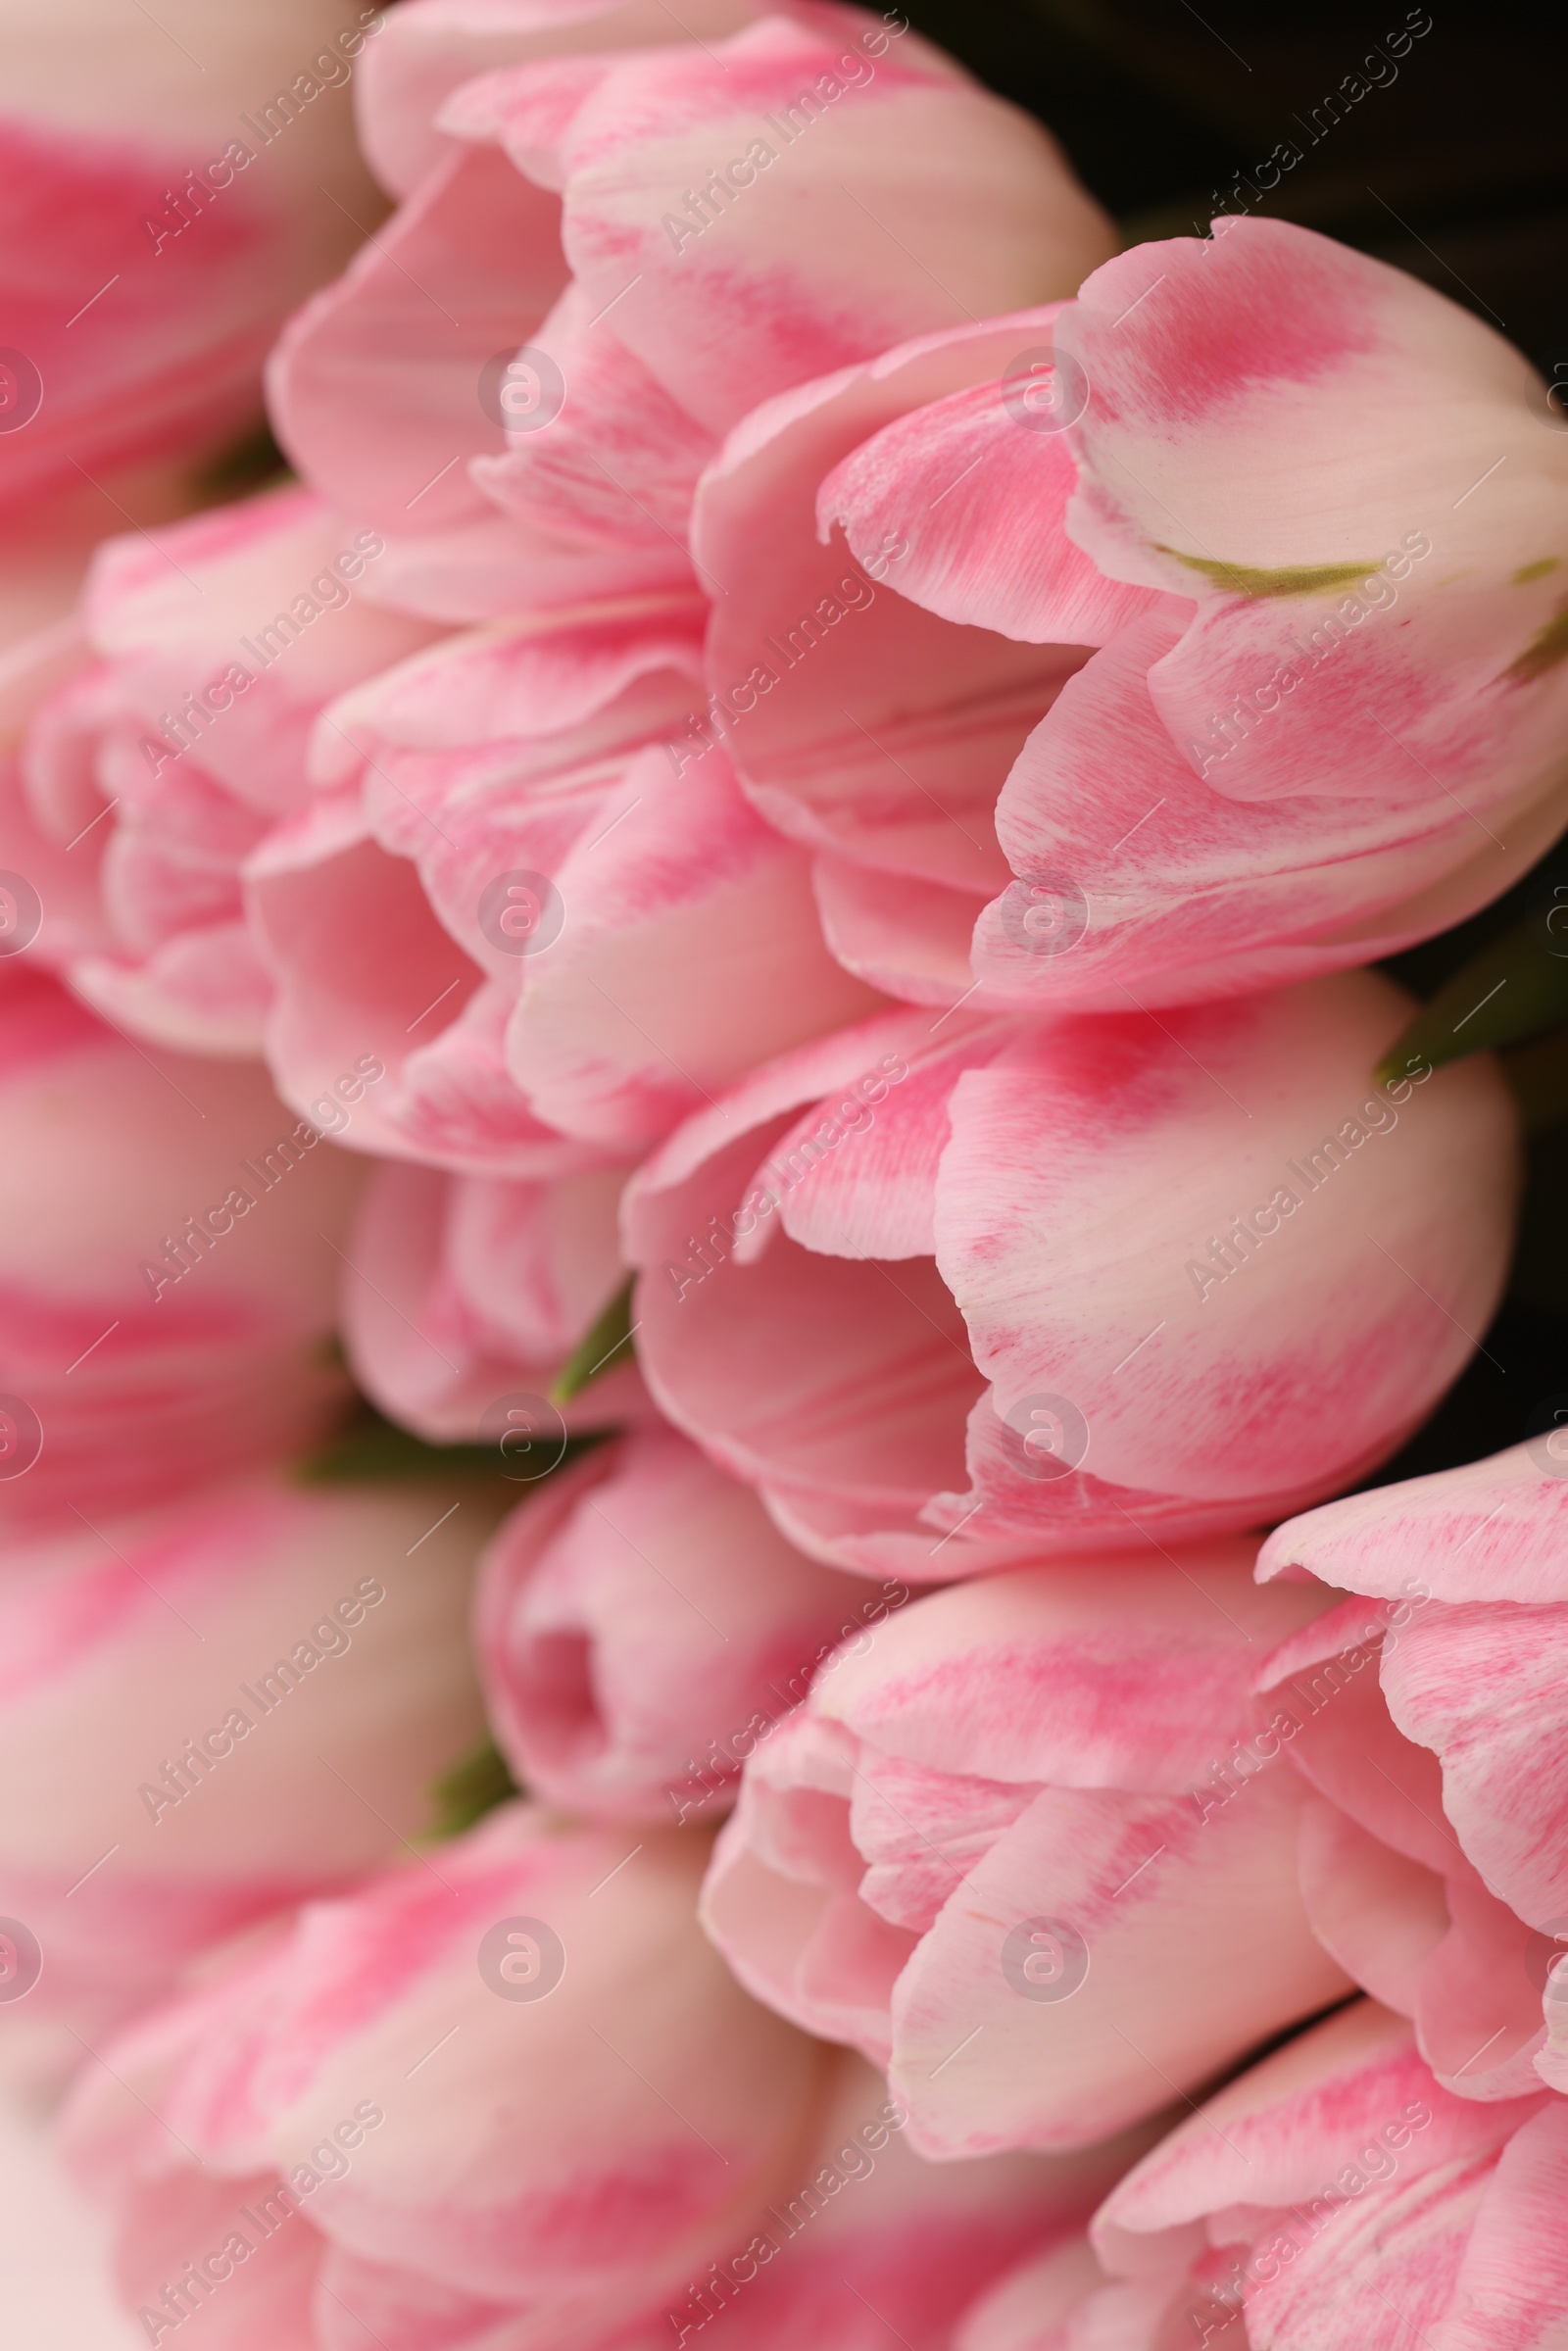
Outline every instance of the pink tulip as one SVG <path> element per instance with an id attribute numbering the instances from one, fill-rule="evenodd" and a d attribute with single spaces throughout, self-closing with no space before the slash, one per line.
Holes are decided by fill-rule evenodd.
<path id="1" fill-rule="evenodd" d="M 725 432 L 761 398 L 961 317 L 1067 294 L 1111 246 L 1109 227 L 1039 126 L 977 87 L 899 20 L 812 6 L 762 17 L 745 0 L 713 0 L 681 16 L 646 4 L 542 10 L 530 0 L 505 0 L 479 17 L 448 0 L 416 0 L 392 17 L 366 90 L 367 150 L 402 206 L 375 244 L 291 325 L 272 367 L 272 409 L 297 465 L 334 504 L 387 538 L 389 591 L 415 611 L 470 619 L 697 584 L 684 542 L 692 487 Z"/>
<path id="2" fill-rule="evenodd" d="M 822 2343 L 833 2351 L 881 2351 L 891 2332 L 914 2351 L 951 2351 L 954 2325 L 976 2290 L 987 2291 L 1023 2244 L 1059 2254 L 1083 2242 L 1081 2231 L 1098 2192 L 1123 2173 L 1155 2135 L 1146 2130 L 1066 2158 L 1007 2155 L 958 2165 L 927 2163 L 912 2147 L 901 2106 L 870 2067 L 845 2051 L 832 2072 L 832 2101 L 816 2128 L 815 2143 L 797 2164 L 796 2184 L 773 2198 L 755 2236 L 692 2282 L 664 2316 L 673 2335 L 651 2327 L 634 2338 L 638 2351 L 704 2351 L 698 2335 L 721 2318 L 719 2342 L 740 2351 L 798 2351 L 803 2342 Z"/>
<path id="3" fill-rule="evenodd" d="M 318 1126 L 290 1116 L 256 1066 L 167 1055 L 157 1062 L 99 1023 L 42 974 L 14 959 L 0 967 L 0 1109 L 9 1143 L 0 1166 L 0 1516 L 125 1508 L 291 1450 L 319 1436 L 341 1409 L 346 1387 L 329 1354 L 341 1252 L 359 1171 L 350 1157 L 322 1145 Z M 349 1090 L 374 1082 L 348 1069 Z"/>
<path id="4" fill-rule="evenodd" d="M 614 1168 L 532 1183 L 448 1173 L 385 1160 L 372 1171 L 348 1242 L 343 1293 L 344 1339 L 356 1378 L 384 1412 L 435 1443 L 483 1440 L 491 1434 L 484 1415 L 504 1396 L 530 1394 L 545 1403 L 559 1373 L 625 1283 L 615 1229 L 623 1173 Z M 607 1341 L 608 1363 L 561 1415 L 561 1429 L 574 1433 L 654 1417 L 630 1346 Z"/>
<path id="5" fill-rule="evenodd" d="M 1111 1009 L 1195 1001 L 1305 978 L 1386 955 L 1468 915 L 1528 868 L 1563 826 L 1561 589 L 1545 524 L 1560 496 L 1545 386 L 1489 326 L 1408 276 L 1288 222 L 1252 220 L 1125 253 L 1094 272 L 1074 300 L 931 334 L 775 400 L 735 433 L 701 489 L 695 560 L 736 591 L 716 603 L 708 655 L 711 719 L 760 809 L 815 855 L 815 885 L 829 941 L 847 965 L 887 992 L 918 1002 Z M 834 632 L 810 617 L 847 566 L 881 584 L 868 616 Z"/>
<path id="6" fill-rule="evenodd" d="M 197 2311 L 225 2351 L 258 2351 L 283 2340 L 317 2351 L 345 2351 L 369 2328 L 392 2351 L 559 2351 L 688 2343 L 717 2312 L 748 2350 L 798 2340 L 802 2322 L 831 2313 L 858 2346 L 865 2324 L 854 2292 L 909 2323 L 916 2351 L 940 2351 L 953 2310 L 1032 2241 L 1073 2224 L 1128 2158 L 1113 2148 L 1074 2166 L 1011 2159 L 960 2174 L 922 2167 L 901 2145 L 902 2111 L 866 2071 L 808 2040 L 750 2002 L 697 1934 L 691 1905 L 707 1840 L 666 1831 L 626 1848 L 624 1829 L 553 1831 L 528 1807 L 512 1805 L 461 1842 L 372 1882 L 354 1897 L 306 1909 L 292 1934 L 132 2029 L 81 2080 L 65 2127 L 76 2168 L 117 2210 L 121 2291 L 156 2343 Z"/>
<path id="7" fill-rule="evenodd" d="M 0 1581 L 0 1913 L 25 1930 L 39 1974 L 32 1986 L 0 1984 L 9 2023 L 51 2026 L 74 2058 L 109 2025 L 165 1991 L 193 1951 L 269 1912 L 345 1881 L 428 1825 L 431 1781 L 472 1747 L 482 1717 L 464 1640 L 468 1572 L 486 1524 L 471 1494 L 432 1532 L 455 1497 L 442 1487 L 305 1491 L 271 1475 L 219 1487 L 132 1518 L 68 1516 L 64 1528 L 10 1541 Z"/>
<path id="8" fill-rule="evenodd" d="M 12 510 L 149 460 L 190 463 L 259 420 L 261 364 L 285 316 L 312 287 L 340 268 L 380 209 L 356 154 L 345 87 L 382 26 L 377 11 L 301 0 L 256 12 L 196 0 L 178 10 L 177 31 L 146 11 L 64 0 L 47 11 L 8 6 L 0 207 L 7 341 L 0 393 L 0 505 Z M 95 490 L 100 531 L 118 526 L 111 498 Z"/>
<path id="9" fill-rule="evenodd" d="M 304 1107 L 354 1040 L 371 1039 L 389 1073 L 363 1141 L 380 1151 L 477 1174 L 541 1180 L 628 1160 L 764 1056 L 864 1015 L 881 1002 L 832 960 L 819 934 L 804 857 L 756 814 L 718 761 L 677 784 L 668 744 L 686 728 L 700 667 L 696 597 L 637 598 L 464 634 L 346 693 L 323 716 L 313 759 L 323 792 L 260 849 L 250 866 L 252 910 L 280 989 L 268 1048 L 283 1093 Z"/>
<path id="10" fill-rule="evenodd" d="M 1413 2019 L 1421 2054 L 1447 2090 L 1478 2099 L 1516 2097 L 1545 2082 L 1568 2089 L 1568 2007 L 1558 1966 L 1568 1935 L 1568 1874 L 1563 1832 L 1568 1726 L 1561 1695 L 1568 1614 L 1562 1537 L 1568 1498 L 1558 1440 L 1552 1430 L 1500 1456 L 1330 1503 L 1276 1531 L 1260 1554 L 1259 1576 L 1318 1580 L 1358 1593 L 1281 1646 L 1258 1683 L 1300 1726 L 1290 1734 L 1290 1758 L 1314 1791 L 1298 1831 L 1300 1888 L 1316 1933 L 1341 1965 L 1381 2001 Z"/>
<path id="11" fill-rule="evenodd" d="M 755 1495 L 670 1432 L 651 1430 L 596 1451 L 556 1478 L 506 1522 L 487 1552 L 475 1622 L 490 1717 L 518 1780 L 544 1799 L 591 1817 L 634 1820 L 711 1818 L 726 1805 L 744 1761 L 806 1693 L 814 1673 L 845 1640 L 869 1641 L 871 1628 L 908 1595 L 901 1585 L 867 1586 L 800 1556 L 775 1530 Z"/>
<path id="12" fill-rule="evenodd" d="M 1368 2000 L 1338 2014 L 1220 2090 L 1138 2164 L 1102 2207 L 1090 2229 L 1105 2281 L 1061 2311 L 1063 2276 L 1036 2272 L 1036 2328 L 1023 2325 L 1027 2280 L 1005 2282 L 958 2333 L 966 2351 L 1171 2351 L 1190 2345 L 1231 2351 L 1325 2351 L 1328 2346 L 1396 2351 L 1417 2341 L 1443 2351 L 1551 2351 L 1568 2324 L 1568 2252 L 1554 2219 L 1568 2190 L 1568 2104 L 1541 2096 L 1481 2105 L 1451 2096 L 1418 2058 L 1406 2025 Z"/>
<path id="13" fill-rule="evenodd" d="M 1478 1059 L 1372 1089 L 1368 1074 L 1407 1018 L 1407 1003 L 1381 977 L 1356 973 L 1242 1004 L 1042 1024 L 1007 1015 L 895 1013 L 780 1059 L 679 1129 L 628 1188 L 625 1245 L 642 1271 L 634 1307 L 642 1365 L 660 1405 L 732 1473 L 758 1486 L 784 1533 L 809 1553 L 868 1573 L 934 1582 L 1057 1550 L 1124 1547 L 1145 1528 L 1168 1538 L 1247 1527 L 1352 1481 L 1395 1446 L 1458 1372 L 1497 1298 L 1513 1198 L 1511 1112 L 1495 1070 Z"/>
<path id="14" fill-rule="evenodd" d="M 8 702 L 35 705 L 17 761 L 0 782 L 0 857 L 24 876 L 43 903 L 36 952 L 114 1021 L 179 1051 L 258 1053 L 274 986 L 244 922 L 239 876 L 246 857 L 270 828 L 306 799 L 305 741 L 323 702 L 429 638 L 429 627 L 367 602 L 380 542 L 333 517 L 310 492 L 290 489 L 101 547 L 89 571 L 74 624 L 61 623 L 12 650 L 0 685 Z"/>
<path id="15" fill-rule="evenodd" d="M 1251 1544 L 1233 1543 L 1020 1571 L 949 1588 L 904 1611 L 819 1675 L 804 1707 L 766 1739 L 747 1769 L 736 1816 L 719 1837 L 704 1900 L 704 1921 L 747 1987 L 808 2030 L 851 2042 L 888 2069 L 890 2088 L 909 2110 L 911 2143 L 932 2158 L 1085 2144 L 1146 2118 L 1269 2035 L 1341 1995 L 1347 1979 L 1313 1937 L 1296 1882 L 1296 1827 L 1304 1791 L 1289 1770 L 1260 1771 L 1245 1801 L 1221 1807 L 1205 1797 L 1218 1759 L 1266 1733 L 1272 1710 L 1250 1691 L 1257 1657 L 1326 1602 L 1298 1586 L 1260 1594 L 1250 1581 Z"/>

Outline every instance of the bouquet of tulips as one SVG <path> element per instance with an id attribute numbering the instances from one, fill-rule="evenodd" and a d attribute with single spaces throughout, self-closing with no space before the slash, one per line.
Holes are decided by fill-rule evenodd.
<path id="1" fill-rule="evenodd" d="M 1490 324 L 1378 259 L 1263 216 L 1127 249 L 1049 134 L 888 10 L 740 0 L 409 0 L 383 13 L 183 3 L 168 20 L 16 34 L 0 443 L 0 2071 L 42 2257 L 13 2256 L 37 2351 L 1550 2351 L 1568 2332 L 1568 1426 L 1555 1398 L 1510 1450 L 1391 1481 L 1386 1469 L 1476 1357 L 1508 1277 L 1526 1125 L 1567 1112 L 1568 889 L 1542 863 L 1568 820 L 1568 472 L 1536 371 Z M 1514 895 L 1428 1004 L 1384 967 Z M 216 466 L 262 415 L 276 461 Z"/>

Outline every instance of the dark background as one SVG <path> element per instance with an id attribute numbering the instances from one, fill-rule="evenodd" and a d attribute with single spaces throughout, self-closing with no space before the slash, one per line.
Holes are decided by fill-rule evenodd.
<path id="1" fill-rule="evenodd" d="M 1568 30 L 1554 9 L 1432 3 L 1428 8 L 1317 3 L 1309 10 L 1193 0 L 900 0 L 911 24 L 1053 130 L 1086 184 L 1120 223 L 1126 242 L 1197 232 L 1217 210 L 1285 218 L 1340 239 L 1418 276 L 1506 333 L 1552 381 L 1558 361 L 1568 375 Z M 1477 1458 L 1531 1435 L 1568 1386 L 1568 1126 L 1547 1122 L 1530 1138 L 1530 1176 L 1508 1295 L 1471 1366 L 1435 1415 L 1371 1484 Z M 1422 998 L 1525 909 L 1534 879 L 1471 923 L 1396 960 L 1394 973 Z M 1427 18 L 1431 26 L 1331 128 L 1323 104 L 1387 39 Z M 1302 151 L 1270 193 L 1237 186 L 1284 141 Z M 1568 869 L 1568 846 L 1560 842 L 1536 873 Z"/>

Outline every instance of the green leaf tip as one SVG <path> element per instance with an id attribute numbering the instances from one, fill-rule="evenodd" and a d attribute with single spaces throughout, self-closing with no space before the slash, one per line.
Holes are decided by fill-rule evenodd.
<path id="1" fill-rule="evenodd" d="M 1539 912 L 1508 930 L 1468 961 L 1414 1017 L 1374 1072 L 1380 1084 L 1408 1074 L 1411 1061 L 1425 1061 L 1435 1068 L 1481 1051 L 1497 1051 L 1568 1024 L 1568 938 L 1558 938 Z"/>
<path id="2" fill-rule="evenodd" d="M 426 1834 L 433 1840 L 447 1840 L 465 1833 L 492 1811 L 521 1792 L 493 1738 L 488 1734 L 467 1753 L 433 1782 L 430 1791 L 432 1825 Z"/>
<path id="3" fill-rule="evenodd" d="M 636 1359 L 631 1343 L 636 1326 L 630 1319 L 635 1276 L 628 1276 L 622 1288 L 613 1296 L 566 1360 L 548 1392 L 548 1401 L 559 1406 L 570 1401 L 602 1374 Z"/>

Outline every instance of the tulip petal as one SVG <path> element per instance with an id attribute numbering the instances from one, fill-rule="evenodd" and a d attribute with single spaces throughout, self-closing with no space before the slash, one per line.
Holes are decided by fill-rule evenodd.
<path id="1" fill-rule="evenodd" d="M 1007 2145 L 1060 2148 L 1085 2144 L 1165 2106 L 1172 2089 L 1194 2084 L 1263 2036 L 1338 1997 L 1346 1980 L 1309 1933 L 1296 1885 L 1292 1826 L 1299 1798 L 1293 1782 L 1275 1772 L 1205 1820 L 1196 1804 L 1117 1791 L 1046 1789 L 971 1869 L 901 1975 L 894 1996 L 892 2084 L 910 2110 L 912 2144 L 938 2161 Z M 1022 1996 L 1006 1971 L 1008 1937 L 1035 1918 L 1087 1952 L 1087 1970 L 1064 1997 Z"/>
<path id="2" fill-rule="evenodd" d="M 1443 1878 L 1381 1841 L 1331 1804 L 1314 1798 L 1302 1808 L 1299 1833 L 1299 1865 L 1302 1895 L 1313 1932 L 1348 1975 L 1378 2001 L 1404 2016 L 1415 2016 L 1423 1971 L 1448 1930 L 1449 1916 Z"/>
<path id="3" fill-rule="evenodd" d="M 908 547 L 891 571 L 900 594 L 941 617 L 1033 644 L 1101 646 L 1155 602 L 1155 593 L 1108 577 L 1067 537 L 1062 522 L 1078 477 L 1061 432 L 1036 429 L 1042 414 L 1025 406 L 1004 370 L 1003 378 L 977 382 L 898 417 L 859 445 L 824 481 L 817 502 L 823 529 L 838 521 L 860 563 L 903 540 Z M 1018 317 L 1012 342 L 1049 351 L 1056 305 Z M 1028 397 L 1050 401 L 1054 370 L 1047 365 L 1024 384 Z"/>
<path id="4" fill-rule="evenodd" d="M 1563 1531 L 1568 1522 L 1568 1480 L 1563 1479 L 1548 1436 L 1495 1456 L 1352 1495 L 1300 1514 L 1270 1536 L 1259 1556 L 1259 1577 L 1307 1572 L 1357 1592 L 1405 1599 L 1414 1592 L 1452 1602 L 1485 1599 L 1536 1603 L 1568 1599 Z"/>

